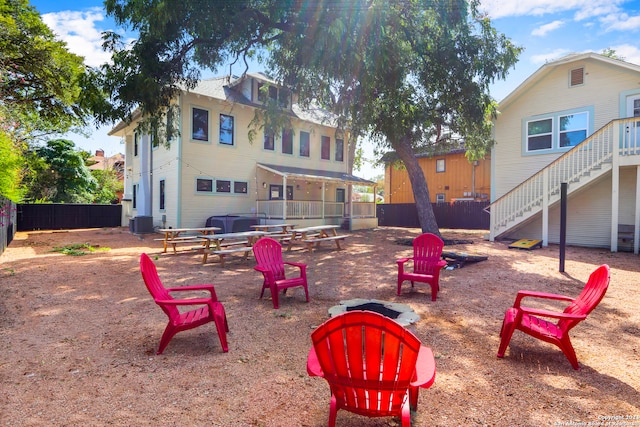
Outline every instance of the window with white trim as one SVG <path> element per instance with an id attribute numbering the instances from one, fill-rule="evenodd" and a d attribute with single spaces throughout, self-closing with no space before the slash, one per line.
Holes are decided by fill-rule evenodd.
<path id="1" fill-rule="evenodd" d="M 590 120 L 592 110 L 588 110 L 559 112 L 545 116 L 541 116 L 524 121 L 525 153 L 557 151 L 565 151 L 569 148 L 577 145 L 583 141 L 589 136 L 591 125 Z"/>
<path id="2" fill-rule="evenodd" d="M 209 114 L 208 110 L 203 109 L 194 107 L 192 109 L 192 139 L 200 141 L 209 141 Z"/>
<path id="3" fill-rule="evenodd" d="M 220 114 L 219 139 L 219 144 L 230 145 L 234 145 L 234 117 L 229 115 L 224 114 Z"/>
<path id="4" fill-rule="evenodd" d="M 445 159 L 443 158 L 441 159 L 436 159 L 436 172 L 439 173 L 445 172 Z"/>
<path id="5" fill-rule="evenodd" d="M 436 203 L 445 203 L 445 193 L 437 193 L 436 196 Z"/>
<path id="6" fill-rule="evenodd" d="M 300 135 L 299 140 L 300 144 L 299 149 L 299 153 L 301 157 L 309 157 L 310 155 L 310 135 L 309 133 L 304 131 L 300 131 Z"/>

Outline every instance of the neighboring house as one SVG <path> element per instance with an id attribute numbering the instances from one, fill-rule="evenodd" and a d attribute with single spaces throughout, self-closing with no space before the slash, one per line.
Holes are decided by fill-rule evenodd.
<path id="1" fill-rule="evenodd" d="M 109 157 L 105 157 L 103 150 L 96 150 L 95 156 L 90 157 L 88 161 L 92 164 L 87 167 L 91 170 L 114 170 L 116 174 L 118 181 L 124 183 L 125 159 L 123 154 L 119 153 Z M 122 191 L 117 193 L 118 203 L 122 202 L 123 195 Z"/>
<path id="2" fill-rule="evenodd" d="M 427 182 L 432 203 L 446 203 L 457 200 L 488 201 L 490 190 L 490 160 L 486 159 L 471 162 L 466 158 L 464 149 L 456 149 L 442 155 L 427 156 L 418 155 L 418 161 Z M 399 168 L 391 164 L 387 163 L 385 167 L 385 177 L 384 186 L 385 202 L 390 204 L 415 203 L 412 188 L 406 168 Z"/>
<path id="3" fill-rule="evenodd" d="M 544 245 L 560 242 L 561 184 L 567 183 L 567 213 L 566 244 L 609 248 L 614 252 L 623 247 L 638 252 L 638 233 L 640 226 L 640 122 L 633 117 L 640 117 L 640 66 L 592 53 L 570 55 L 544 65 L 505 98 L 499 105 L 500 114 L 495 122 L 495 146 L 492 151 L 491 201 L 491 220 L 490 239 L 540 239 Z"/>
<path id="4" fill-rule="evenodd" d="M 180 136 L 170 141 L 169 147 L 153 143 L 148 135 L 139 135 L 136 131 L 138 117 L 131 123 L 120 123 L 109 133 L 123 138 L 126 145 L 125 206 L 125 222 L 134 217 L 150 218 L 153 227 L 203 227 L 208 217 L 223 215 L 255 215 L 270 223 L 293 222 L 299 226 L 322 224 L 344 224 L 347 220 L 351 229 L 377 227 L 375 203 L 348 203 L 352 184 L 375 186 L 373 182 L 349 174 L 349 161 L 346 143 L 348 135 L 342 135 L 324 112 L 317 110 L 302 111 L 295 103 L 295 96 L 261 74 L 248 74 L 240 78 L 224 77 L 201 81 L 194 89 L 181 92 L 175 101 L 181 113 L 177 119 Z M 279 101 L 292 120 L 292 127 L 275 136 L 258 131 L 253 141 L 249 140 L 250 123 L 257 109 L 263 108 L 264 84 L 270 98 Z"/>

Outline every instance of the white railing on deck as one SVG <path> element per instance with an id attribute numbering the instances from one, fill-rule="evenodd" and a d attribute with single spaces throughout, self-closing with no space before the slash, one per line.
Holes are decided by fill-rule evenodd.
<path id="1" fill-rule="evenodd" d="M 374 218 L 376 215 L 376 204 L 372 202 L 353 202 L 352 211 L 352 217 L 369 218 Z"/>
<path id="2" fill-rule="evenodd" d="M 286 218 L 291 219 L 313 219 L 333 217 L 342 217 L 344 214 L 344 203 L 328 202 L 324 202 L 324 210 L 322 201 L 300 201 L 288 200 L 286 203 Z M 257 200 L 257 211 L 266 215 L 266 218 L 285 218 L 284 213 L 284 204 L 282 200 Z"/>
<path id="3" fill-rule="evenodd" d="M 620 156 L 635 155 L 640 152 L 640 123 L 637 119 L 618 119 L 609 123 L 581 143 L 565 153 L 546 167 L 492 203 L 489 208 L 491 215 L 491 233 L 493 238 L 519 223 L 518 218 L 526 218 L 528 213 L 533 213 L 541 210 L 545 195 L 550 202 L 552 196 L 559 197 L 561 183 L 575 183 L 602 167 L 603 163 L 612 161 L 614 146 L 618 146 Z"/>

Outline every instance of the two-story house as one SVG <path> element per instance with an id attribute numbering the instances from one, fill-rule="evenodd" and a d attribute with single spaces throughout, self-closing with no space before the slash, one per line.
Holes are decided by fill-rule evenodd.
<path id="1" fill-rule="evenodd" d="M 490 239 L 540 239 L 544 245 L 561 242 L 561 198 L 566 187 L 566 243 L 570 245 L 604 247 L 615 251 L 624 246 L 638 253 L 640 222 L 640 82 L 640 66 L 594 53 L 571 54 L 545 64 L 499 103 L 500 114 L 495 122 L 495 146 L 492 151 L 491 200 L 490 212 L 491 220 Z"/>
<path id="2" fill-rule="evenodd" d="M 375 186 L 373 182 L 349 174 L 349 161 L 346 143 L 349 134 L 339 131 L 326 112 L 318 110 L 302 110 L 295 102 L 295 95 L 261 74 L 247 74 L 239 78 L 228 76 L 200 81 L 195 88 L 182 91 L 175 101 L 179 111 L 178 124 L 179 136 L 170 141 L 169 147 L 152 141 L 149 135 L 141 135 L 136 131 L 138 118 L 129 123 L 121 122 L 109 133 L 125 140 L 126 153 L 124 222 L 134 218 L 145 218 L 143 228 L 164 227 L 203 227 L 208 217 L 220 215 L 256 216 L 265 222 L 295 221 L 298 226 L 324 224 L 348 224 L 351 229 L 377 227 L 374 203 L 349 203 L 351 184 Z M 292 126 L 277 135 L 270 135 L 258 130 L 257 137 L 249 138 L 256 109 L 264 108 L 265 95 L 279 101 L 282 109 L 290 117 Z"/>
<path id="3" fill-rule="evenodd" d="M 490 167 L 491 163 L 489 159 L 476 160 L 471 162 L 466 158 L 464 149 L 455 149 L 439 155 L 417 155 L 418 161 L 427 182 L 432 203 L 447 203 L 458 200 L 481 201 L 488 201 L 490 190 Z M 406 168 L 399 168 L 388 162 L 385 166 L 385 177 L 384 186 L 385 202 L 390 204 L 415 203 L 412 188 Z"/>

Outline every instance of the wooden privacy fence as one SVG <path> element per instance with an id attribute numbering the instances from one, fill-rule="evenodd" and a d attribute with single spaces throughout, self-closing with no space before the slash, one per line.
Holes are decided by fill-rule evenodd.
<path id="1" fill-rule="evenodd" d="M 16 204 L 0 195 L 0 253 L 1 255 L 12 240 L 16 229 Z"/>
<path id="2" fill-rule="evenodd" d="M 490 226 L 490 215 L 483 210 L 491 203 L 487 202 L 459 201 L 454 203 L 432 203 L 433 208 L 437 223 L 439 228 L 460 229 L 475 229 L 488 230 Z M 381 226 L 391 226 L 420 228 L 415 202 L 405 204 L 381 204 L 377 205 L 377 210 L 378 224 Z"/>
<path id="3" fill-rule="evenodd" d="M 19 204 L 17 207 L 17 231 L 69 229 L 89 228 L 118 227 L 122 225 L 122 205 L 78 204 Z"/>

